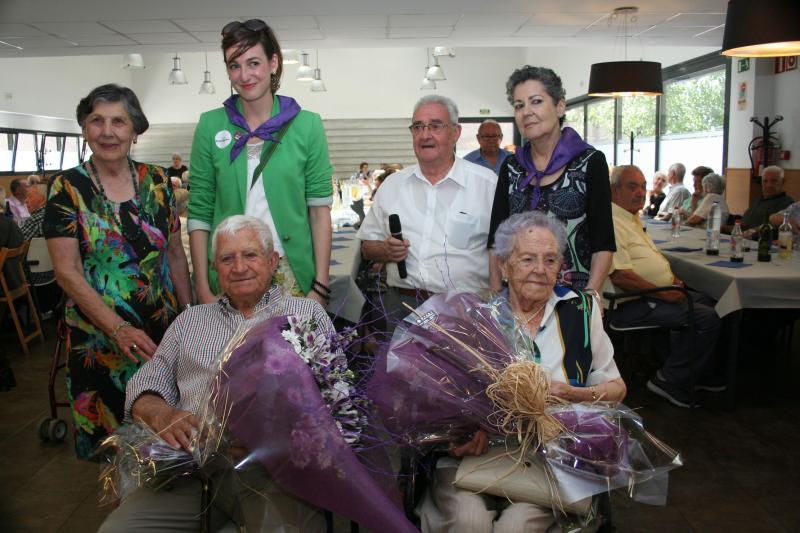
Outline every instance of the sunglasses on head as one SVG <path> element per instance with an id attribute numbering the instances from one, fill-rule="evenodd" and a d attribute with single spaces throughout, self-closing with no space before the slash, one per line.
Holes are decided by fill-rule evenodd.
<path id="1" fill-rule="evenodd" d="M 225 25 L 221 31 L 221 35 L 225 36 L 231 32 L 240 28 L 243 27 L 250 31 L 257 32 L 263 31 L 268 26 L 265 22 L 259 19 L 251 19 L 244 22 L 237 21 L 233 21 Z"/>

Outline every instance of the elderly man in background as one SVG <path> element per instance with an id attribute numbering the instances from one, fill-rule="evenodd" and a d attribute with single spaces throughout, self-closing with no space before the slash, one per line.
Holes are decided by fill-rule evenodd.
<path id="1" fill-rule="evenodd" d="M 741 224 L 743 230 L 753 230 L 763 223 L 772 215 L 786 209 L 794 203 L 794 199 L 784 192 L 784 169 L 775 165 L 764 168 L 762 172 L 761 183 L 762 195 L 743 213 Z M 729 233 L 733 229 L 733 225 L 723 225 L 722 232 Z"/>
<path id="2" fill-rule="evenodd" d="M 685 219 L 691 217 L 703 201 L 705 197 L 703 185 L 703 178 L 714 171 L 708 167 L 702 166 L 698 166 L 692 171 L 693 181 L 693 191 L 690 197 L 685 200 L 681 206 L 680 209 L 681 216 Z M 726 220 L 723 217 L 723 222 Z"/>
<path id="3" fill-rule="evenodd" d="M 480 146 L 480 148 L 469 153 L 464 156 L 465 160 L 488 168 L 496 174 L 499 174 L 500 166 L 511 153 L 499 147 L 503 137 L 501 128 L 498 122 L 492 119 L 487 119 L 481 123 L 476 136 Z"/>
<path id="4" fill-rule="evenodd" d="M 384 302 L 390 332 L 394 329 L 394 320 L 408 313 L 402 303 L 416 307 L 433 294 L 453 290 L 480 292 L 489 289 L 489 255 L 485 244 L 488 236 L 490 217 L 487 201 L 494 196 L 497 177 L 491 170 L 454 156 L 454 149 L 461 132 L 456 104 L 450 99 L 439 95 L 429 95 L 420 99 L 415 106 L 410 127 L 417 164 L 397 172 L 383 184 L 357 235 L 362 241 L 362 256 L 366 259 L 387 264 L 387 282 L 389 286 Z M 398 214 L 402 227 L 402 241 L 391 234 L 389 216 Z M 397 264 L 403 263 L 408 277 L 401 277 Z"/>
<path id="5" fill-rule="evenodd" d="M 26 219 L 30 217 L 30 213 L 27 207 L 26 202 L 29 192 L 29 186 L 25 178 L 18 178 L 11 181 L 10 187 L 12 195 L 7 199 L 7 203 L 14 221 L 18 226 Z"/>
<path id="6" fill-rule="evenodd" d="M 666 291 L 630 300 L 619 304 L 612 317 L 613 325 L 623 327 L 648 326 L 655 325 L 672 328 L 669 355 L 663 365 L 647 383 L 649 390 L 679 407 L 691 407 L 692 388 L 713 391 L 725 390 L 723 386 L 713 385 L 701 375 L 701 380 L 695 385 L 693 368 L 701 370 L 711 358 L 715 347 L 721 322 L 710 299 L 698 293 L 691 292 L 694 311 L 695 343 L 686 329 L 677 329 L 688 320 L 685 293 L 678 291 Z M 674 275 L 667 261 L 644 230 L 638 213 L 644 205 L 646 190 L 646 181 L 640 169 L 632 164 L 614 167 L 611 177 L 612 212 L 617 249 L 614 255 L 609 281 L 622 293 L 672 285 L 683 287 L 683 282 Z"/>
<path id="7" fill-rule="evenodd" d="M 172 447 L 188 449 L 199 422 L 195 417 L 201 408 L 200 404 L 215 370 L 212 365 L 232 335 L 243 322 L 257 313 L 270 309 L 268 313 L 313 317 L 319 329 L 324 332 L 333 331 L 333 325 L 322 307 L 314 300 L 282 296 L 280 287 L 269 288 L 280 258 L 273 248 L 271 229 L 262 221 L 252 216 L 236 215 L 223 220 L 217 227 L 212 238 L 213 266 L 217 272 L 223 295 L 217 302 L 195 306 L 180 314 L 167 331 L 154 356 L 128 382 L 126 392 L 126 417 L 146 424 L 155 431 Z M 171 490 L 157 491 L 144 487 L 137 489 L 108 518 L 100 530 L 104 533 L 129 531 L 138 527 L 144 530 L 183 526 L 188 530 L 198 530 L 200 522 L 199 511 L 201 488 L 199 480 L 184 479 L 175 483 Z M 324 531 L 324 520 L 319 510 L 283 492 L 262 471 L 260 479 L 267 479 L 269 489 L 257 488 L 268 496 L 268 501 L 258 493 L 248 494 L 244 502 L 248 529 L 270 505 L 279 510 L 285 526 L 294 531 Z M 212 514 L 212 527 L 215 520 L 227 521 L 227 517 Z M 246 505 L 252 499 L 253 517 L 249 517 Z"/>
<path id="8" fill-rule="evenodd" d="M 660 220 L 670 220 L 676 207 L 680 208 L 683 203 L 686 199 L 690 198 L 691 194 L 683 184 L 685 172 L 685 166 L 680 163 L 674 163 L 669 167 L 667 177 L 670 187 L 666 197 L 662 203 L 657 214 L 656 218 Z"/>
<path id="9" fill-rule="evenodd" d="M 45 205 L 46 201 L 45 195 L 46 193 L 46 188 L 42 182 L 42 178 L 35 174 L 33 174 L 27 177 L 28 189 L 28 196 L 26 200 L 26 207 L 31 214 Z"/>

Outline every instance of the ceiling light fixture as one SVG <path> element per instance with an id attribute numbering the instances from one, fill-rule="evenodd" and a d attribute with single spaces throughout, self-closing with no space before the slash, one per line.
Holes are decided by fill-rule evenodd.
<path id="1" fill-rule="evenodd" d="M 311 92 L 325 92 L 327 91 L 326 87 L 324 83 L 321 79 L 321 71 L 319 68 L 319 52 L 317 48 L 316 53 L 316 67 L 314 70 L 314 77 L 311 84 Z"/>
<path id="2" fill-rule="evenodd" d="M 308 54 L 304 52 L 300 55 L 302 55 L 302 65 L 297 69 L 296 79 L 299 81 L 313 81 L 314 77 L 314 69 L 308 65 Z"/>
<path id="3" fill-rule="evenodd" d="M 433 81 L 443 81 L 447 79 L 443 70 L 438 63 L 438 57 L 434 57 L 434 65 L 427 68 L 426 71 L 426 78 Z"/>
<path id="4" fill-rule="evenodd" d="M 205 53 L 205 65 L 204 80 L 201 85 L 198 94 L 214 94 L 216 91 L 212 81 L 211 80 L 211 75 L 208 69 L 207 50 Z"/>
<path id="5" fill-rule="evenodd" d="M 182 69 L 180 59 L 177 53 L 173 59 L 173 68 L 169 75 L 168 80 L 171 85 L 182 85 L 189 84 L 185 74 Z"/>
<path id="6" fill-rule="evenodd" d="M 436 57 L 455 57 L 455 54 L 450 47 L 434 47 L 433 56 Z"/>
<path id="7" fill-rule="evenodd" d="M 726 56 L 741 57 L 772 57 L 800 55 L 800 3 L 795 0 L 762 0 L 755 2 L 744 0 L 729 0 L 728 5 L 721 54 Z"/>
<path id="8" fill-rule="evenodd" d="M 298 64 L 300 59 L 299 56 L 299 51 L 296 49 L 286 49 L 282 50 L 283 62 L 282 60 L 283 65 L 289 65 Z"/>
<path id="9" fill-rule="evenodd" d="M 428 70 L 430 69 L 430 52 L 429 48 L 426 48 L 426 58 L 425 75 L 423 78 L 420 88 L 420 90 L 436 90 L 436 85 L 435 81 L 431 80 L 427 77 Z"/>
<path id="10" fill-rule="evenodd" d="M 137 53 L 130 54 L 126 54 L 123 58 L 122 68 L 127 69 L 141 70 L 146 68 L 144 62 L 142 55 Z"/>
<path id="11" fill-rule="evenodd" d="M 663 83 L 660 63 L 645 61 L 627 61 L 627 47 L 628 33 L 627 28 L 628 16 L 638 13 L 638 7 L 621 7 L 614 10 L 611 19 L 623 17 L 624 61 L 617 61 L 596 63 L 591 66 L 588 92 L 589 96 L 609 96 L 613 97 L 626 96 L 655 96 L 663 94 Z"/>

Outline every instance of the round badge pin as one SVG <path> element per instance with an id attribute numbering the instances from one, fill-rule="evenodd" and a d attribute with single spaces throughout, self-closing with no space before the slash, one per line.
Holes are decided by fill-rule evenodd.
<path id="1" fill-rule="evenodd" d="M 218 148 L 222 149 L 228 146 L 232 139 L 231 133 L 225 130 L 220 130 L 215 136 L 215 142 Z"/>

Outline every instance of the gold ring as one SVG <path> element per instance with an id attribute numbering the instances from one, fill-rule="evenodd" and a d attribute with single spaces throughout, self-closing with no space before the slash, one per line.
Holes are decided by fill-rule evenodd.
<path id="1" fill-rule="evenodd" d="M 137 343 L 136 345 L 135 343 L 131 345 L 130 350 L 138 350 L 138 348 Z"/>

